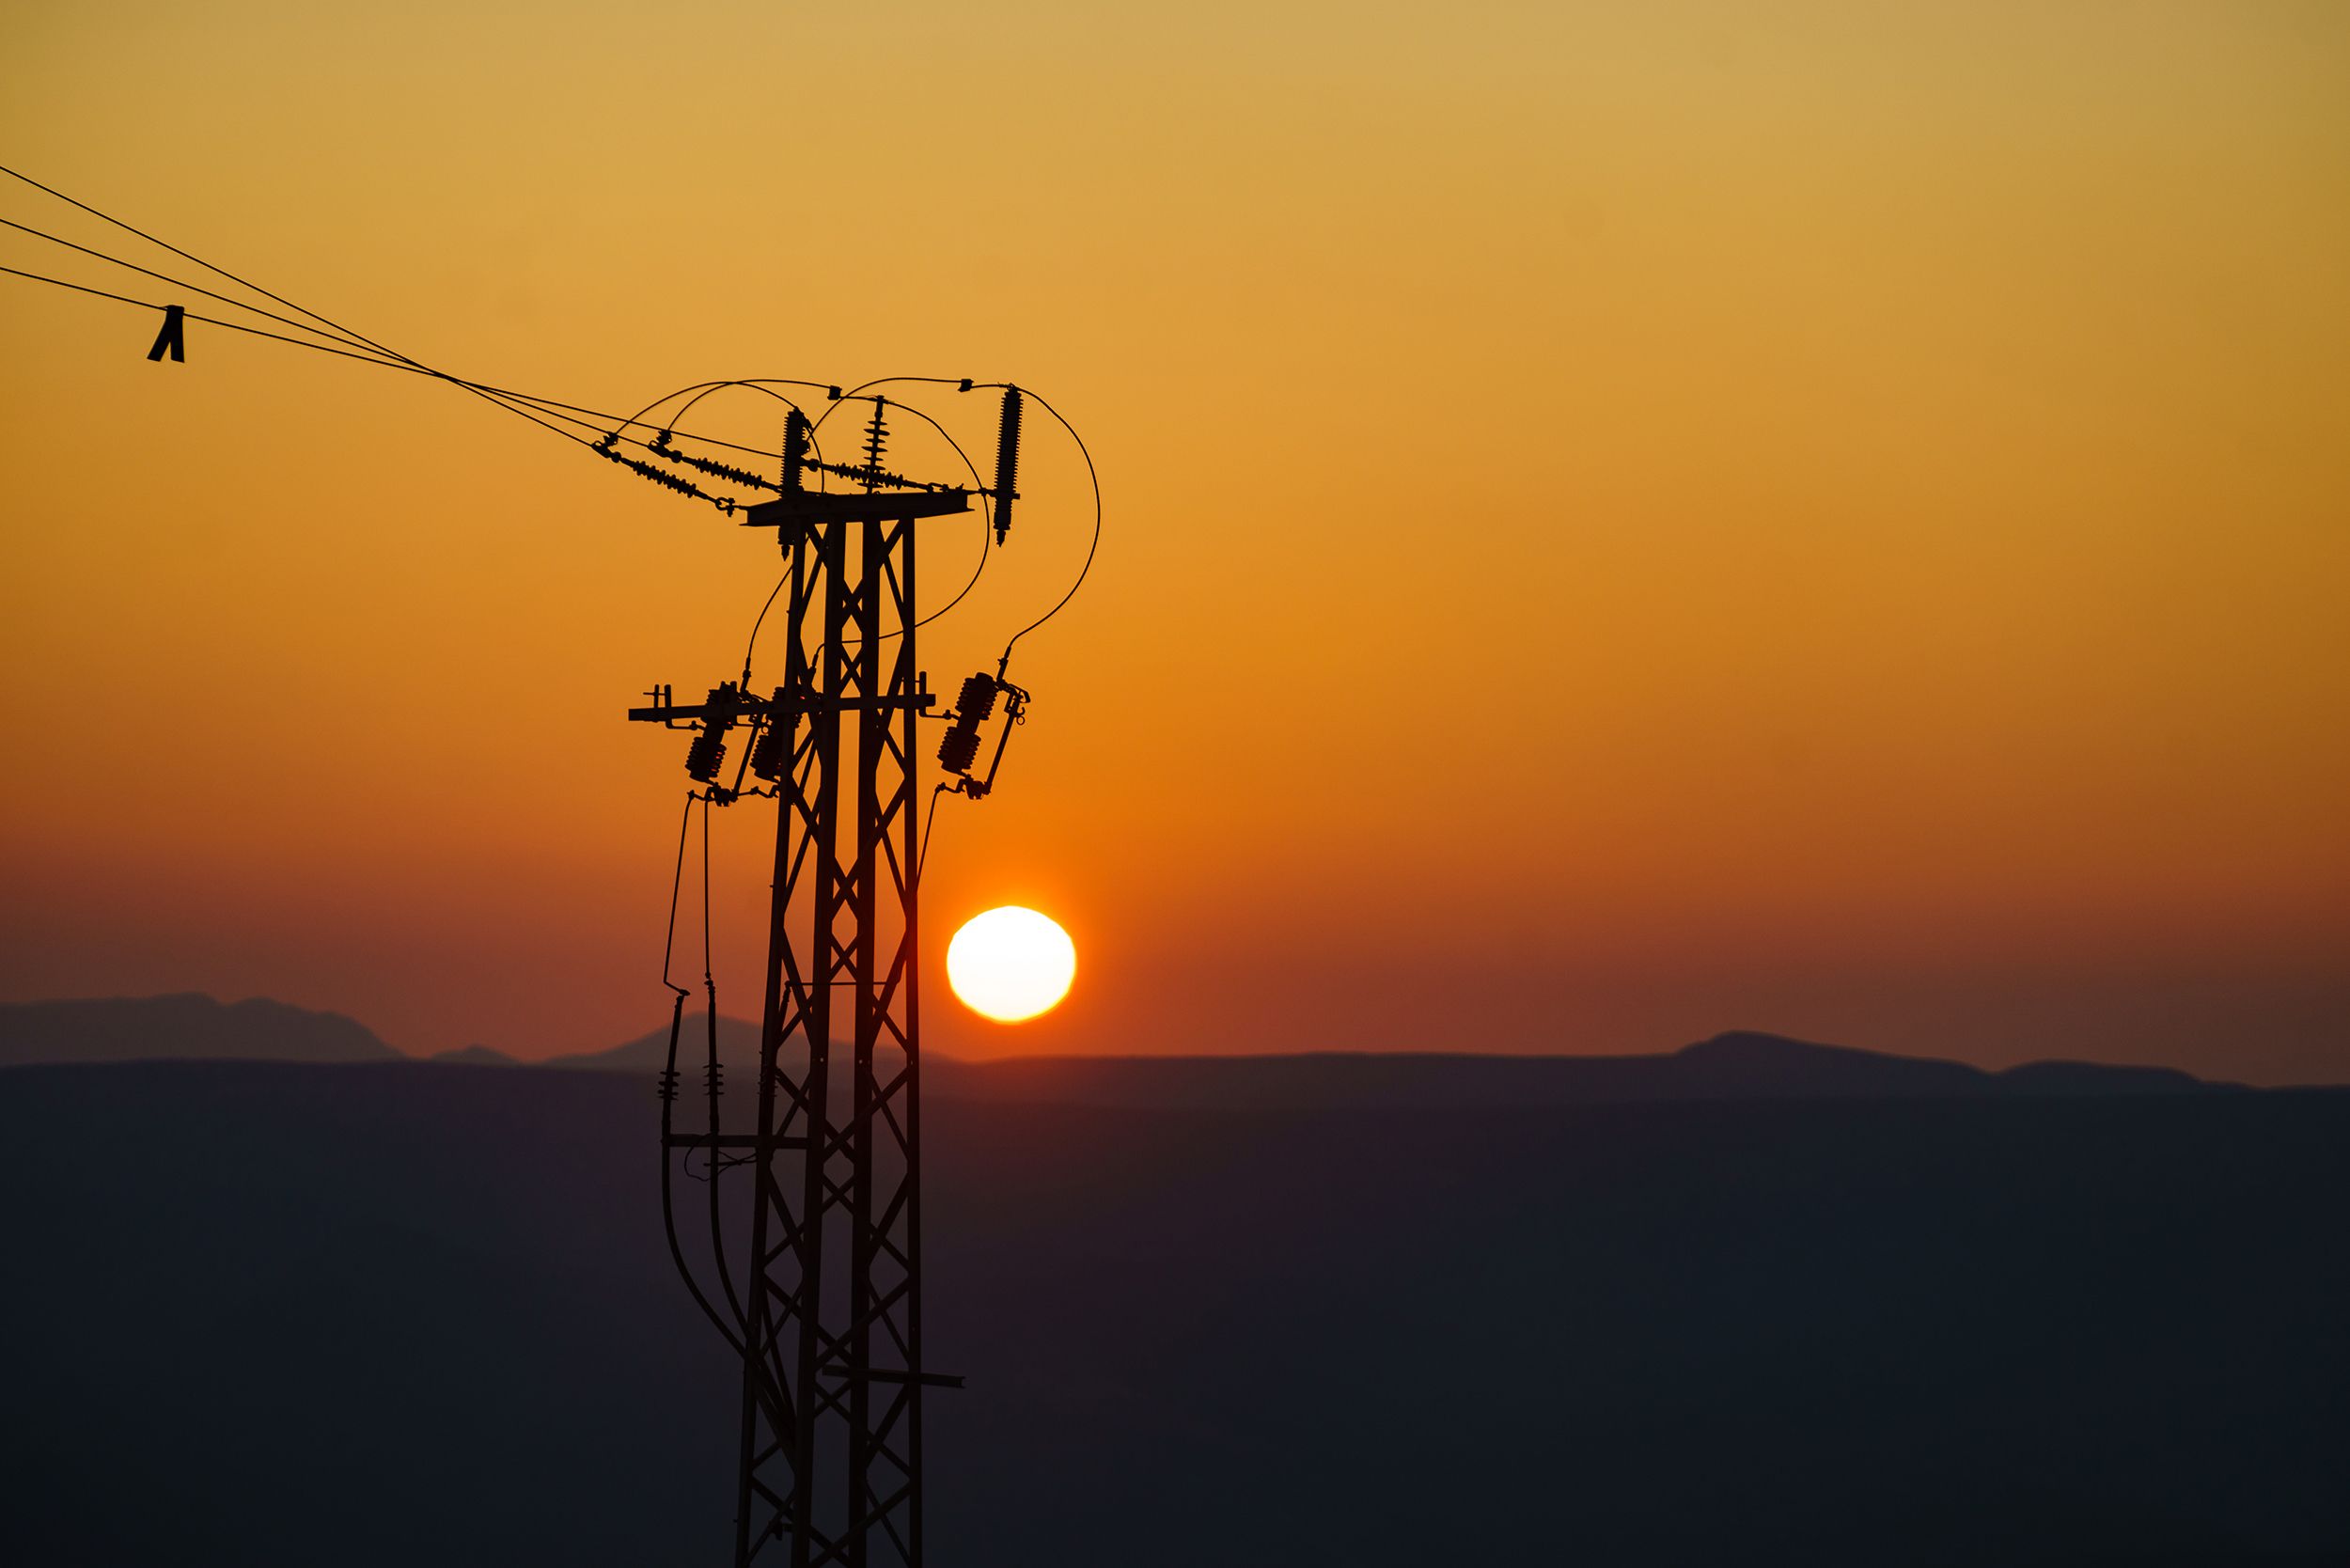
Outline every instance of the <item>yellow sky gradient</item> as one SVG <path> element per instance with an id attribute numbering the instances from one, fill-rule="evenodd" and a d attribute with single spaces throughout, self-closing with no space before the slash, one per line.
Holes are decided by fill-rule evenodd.
<path id="1" fill-rule="evenodd" d="M 2170 1062 L 2229 1076 L 2350 1078 L 2350 9 L 2331 5 L 798 7 L 32 3 L 0 20 L 0 159 L 418 357 L 479 379 L 621 411 L 710 376 L 1013 378 L 1054 400 L 1093 444 L 1110 510 L 1095 578 L 1012 669 L 1038 698 L 995 799 L 944 808 L 927 901 L 934 967 L 956 919 L 1002 902 L 1050 911 L 1078 942 L 1079 989 L 1046 1021 L 988 1027 L 932 991 L 928 1041 L 944 1051 L 1341 1048 L 1652 1050 L 1735 1026 L 1995 1062 L 2055 1054 Z M 410 1051 L 481 1041 L 528 1057 L 607 1043 L 653 1027 L 682 752 L 620 713 L 654 680 L 696 688 L 732 672 L 774 547 L 453 389 L 194 325 L 184 367 L 145 363 L 153 316 L 0 277 L 0 996 L 255 992 L 352 1012 Z M 1065 588 L 1087 539 L 1082 475 L 1043 427 L 1011 549 L 923 652 L 948 689 Z M 754 1012 L 764 818 L 722 819 L 721 994 Z M 185 275 L 188 268 L 12 183 L 0 214 Z M 169 289 L 0 229 L 0 262 L 153 300 Z M 708 403 L 705 429 L 771 443 L 773 419 L 750 398 Z M 923 580 L 959 582 L 976 525 L 939 525 Z"/>

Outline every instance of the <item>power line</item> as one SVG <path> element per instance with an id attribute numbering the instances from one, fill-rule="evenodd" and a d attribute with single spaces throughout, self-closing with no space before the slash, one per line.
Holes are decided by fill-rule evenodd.
<path id="1" fill-rule="evenodd" d="M 184 319 L 387 368 L 426 375 L 474 389 L 471 384 L 422 367 L 308 339 L 295 338 L 247 324 L 184 311 Z M 164 311 L 165 306 L 57 278 L 7 267 L 0 267 L 2 273 L 151 310 Z M 491 399 L 496 405 L 591 449 L 595 444 L 509 402 Z"/>
<path id="2" fill-rule="evenodd" d="M 649 423 L 643 416 L 682 396 L 681 416 L 714 391 L 735 385 L 750 386 L 798 410 L 796 402 L 770 389 L 775 385 L 822 386 L 832 405 L 809 425 L 810 437 L 843 402 L 871 398 L 869 388 L 903 382 L 953 386 L 965 392 L 982 385 L 1020 392 L 1009 383 L 976 384 L 968 378 L 898 376 L 872 379 L 843 394 L 837 386 L 779 377 L 710 382 L 671 393 L 629 417 L 462 378 L 414 359 L 306 306 L 12 168 L 0 165 L 0 172 L 308 319 L 305 322 L 20 223 L 0 217 L 3 226 L 311 335 L 299 338 L 241 322 L 198 314 L 19 269 L 0 267 L 5 274 L 288 344 L 446 382 L 645 477 L 730 513 L 737 504 L 650 463 L 621 454 L 615 448 L 623 441 L 668 463 L 702 467 L 738 483 L 736 475 L 667 447 L 675 439 L 768 458 L 766 449 Z M 1004 649 L 1004 665 L 1020 639 L 1055 618 L 1083 586 L 1099 551 L 1103 514 L 1098 471 L 1081 436 L 1052 404 L 1032 393 L 1025 393 L 1041 403 L 1079 447 L 1094 494 L 1094 520 L 1086 557 L 1069 589 L 1041 617 L 1013 635 Z M 901 402 L 944 438 L 968 469 L 986 518 L 987 492 L 967 454 L 934 416 Z M 983 528 L 981 558 L 971 578 L 946 605 L 916 623 L 924 624 L 954 608 L 975 588 L 990 558 Z M 596 431 L 594 441 L 565 428 L 556 420 Z M 626 433 L 634 428 L 657 431 L 651 443 Z"/>
<path id="3" fill-rule="evenodd" d="M 255 283 L 13 169 L 0 165 L 0 172 L 42 191 L 113 226 L 133 234 L 333 330 L 345 340 L 364 346 L 419 371 L 452 383 L 487 400 L 550 429 L 556 428 L 478 386 L 441 372 Z"/>
<path id="4" fill-rule="evenodd" d="M 412 365 L 417 364 L 356 333 L 243 278 L 14 169 L 0 165 L 0 173 L 17 180 L 210 271 L 325 325 L 349 339 Z"/>
<path id="5" fill-rule="evenodd" d="M 547 429 L 562 434 L 666 484 L 674 477 L 666 478 L 611 451 L 609 442 L 622 438 L 652 451 L 651 445 L 621 434 L 619 429 L 610 432 L 602 430 L 602 422 L 615 422 L 623 430 L 633 423 L 612 415 L 474 382 L 428 366 L 269 290 L 13 169 L 0 166 L 0 172 L 42 191 L 72 206 L 287 307 L 330 330 L 341 347 L 308 341 L 199 316 L 195 319 L 293 344 L 411 371 L 445 381 Z M 330 334 L 243 302 L 169 276 L 9 220 L 0 219 L 1 223 L 111 263 L 116 264 L 296 328 L 327 337 Z M 516 405 L 523 402 L 533 404 L 544 412 L 561 411 L 592 416 L 600 441 L 588 441 Z M 681 479 L 670 486 L 730 510 L 729 503 Z M 684 432 L 687 439 L 766 457 L 765 450 Z M 165 307 L 95 290 L 82 290 L 159 310 Z M 81 287 L 9 268 L 2 270 L 70 288 Z M 373 351 L 381 359 L 353 351 L 352 343 Z M 572 419 L 572 423 L 588 424 L 587 419 Z"/>
<path id="6" fill-rule="evenodd" d="M 653 451 L 651 442 L 602 428 L 607 423 L 658 431 L 663 427 L 549 398 L 473 381 L 398 357 L 385 357 L 332 343 L 290 337 L 246 323 L 184 311 L 184 319 L 385 368 L 439 380 L 487 396 L 510 411 L 592 448 L 596 443 L 537 418 L 528 410 L 511 405 L 523 402 L 607 436 Z M 0 266 L 1 273 L 150 310 L 164 311 L 163 305 L 24 270 Z M 289 325 L 318 331 L 275 314 L 97 252 L 87 253 Z M 671 431 L 671 436 L 762 457 L 773 456 L 767 450 L 690 431 Z M 2 218 L 8 227 L 24 228 Z"/>
<path id="7" fill-rule="evenodd" d="M 0 218 L 0 225 L 158 280 L 303 331 L 331 337 L 321 329 L 186 281 L 135 264 L 127 260 L 8 219 Z M 386 359 L 380 362 L 389 365 L 399 364 L 396 360 Z M 335 342 L 348 341 L 336 337 Z"/>

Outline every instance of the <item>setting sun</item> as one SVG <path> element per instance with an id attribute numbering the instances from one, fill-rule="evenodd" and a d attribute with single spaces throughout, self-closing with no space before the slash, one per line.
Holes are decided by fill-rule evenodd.
<path id="1" fill-rule="evenodd" d="M 1038 1016 L 1055 1007 L 1069 991 L 1076 965 L 1073 945 L 1066 932 L 1048 916 L 1019 906 L 1004 906 L 982 913 L 963 925 L 948 944 L 946 962 L 949 982 L 957 997 L 975 1011 L 998 1022 L 1016 1022 Z"/>

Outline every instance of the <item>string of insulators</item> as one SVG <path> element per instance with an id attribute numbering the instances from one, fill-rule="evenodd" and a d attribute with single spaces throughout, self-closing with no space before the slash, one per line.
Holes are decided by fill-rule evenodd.
<path id="1" fill-rule="evenodd" d="M 679 1071 L 673 1067 L 664 1069 L 660 1074 L 657 1091 L 659 1099 L 665 1104 L 673 1102 L 677 1099 L 679 1090 Z"/>
<path id="2" fill-rule="evenodd" d="M 685 769 L 690 776 L 703 783 L 713 782 L 725 757 L 725 737 L 735 722 L 739 695 L 736 685 L 729 682 L 713 689 L 708 697 L 702 729 L 689 746 Z"/>
<path id="3" fill-rule="evenodd" d="M 724 1067 L 721 1063 L 713 1061 L 705 1064 L 704 1071 L 707 1097 L 713 1099 L 721 1097 L 723 1093 Z"/>
<path id="4" fill-rule="evenodd" d="M 753 775 L 772 782 L 779 782 L 790 770 L 793 756 L 799 714 L 798 705 L 787 701 L 787 689 L 778 686 L 774 694 L 766 723 L 753 745 L 749 765 Z"/>
<path id="5" fill-rule="evenodd" d="M 778 483 L 744 469 L 686 452 L 669 444 L 670 432 L 664 430 L 649 446 L 649 449 L 666 459 L 686 464 L 702 472 L 744 486 L 772 491 L 781 490 Z"/>
<path id="6" fill-rule="evenodd" d="M 878 487 L 883 474 L 880 464 L 886 444 L 887 434 L 885 418 L 886 403 L 885 399 L 875 397 L 872 416 L 868 428 L 866 445 L 865 482 L 869 490 Z"/>
<path id="7" fill-rule="evenodd" d="M 781 491 L 788 494 L 799 492 L 803 487 L 803 472 L 807 463 L 810 435 L 809 422 L 796 406 L 788 412 L 782 455 Z"/>
<path id="8" fill-rule="evenodd" d="M 611 445 L 600 442 L 592 445 L 593 449 L 619 464 L 661 486 L 711 503 L 729 514 L 736 505 L 731 499 L 712 494 L 687 480 L 650 463 L 619 451 Z"/>
<path id="9" fill-rule="evenodd" d="M 994 519 L 996 541 L 999 546 L 1005 541 L 1017 494 L 1015 487 L 1016 468 L 1024 400 L 1017 387 L 1007 386 L 1003 400 L 995 470 Z"/>
<path id="10" fill-rule="evenodd" d="M 943 767 L 954 774 L 967 776 L 981 744 L 978 727 L 993 714 L 999 690 L 996 681 L 983 672 L 966 678 L 960 691 L 953 718 L 941 743 L 938 757 Z"/>
<path id="11" fill-rule="evenodd" d="M 946 484 L 914 480 L 893 473 L 864 466 L 856 466 L 815 461 L 806 461 L 804 467 L 866 483 L 869 488 L 892 488 L 915 491 L 933 492 L 956 488 Z"/>

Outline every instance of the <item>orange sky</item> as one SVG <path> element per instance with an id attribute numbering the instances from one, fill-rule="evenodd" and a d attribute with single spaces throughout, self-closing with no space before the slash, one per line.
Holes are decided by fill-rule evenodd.
<path id="1" fill-rule="evenodd" d="M 996 799 L 942 810 L 929 920 L 1026 901 L 1063 919 L 1081 951 L 1078 992 L 1045 1022 L 987 1027 L 932 993 L 929 1042 L 949 1052 L 1376 1047 L 1649 1051 L 1737 1026 L 1997 1062 L 2054 1054 L 2157 1061 L 2253 1079 L 2350 1077 L 2350 10 L 2313 5 L 894 6 L 886 8 L 31 3 L 0 21 L 0 158 L 425 360 L 599 408 L 713 376 L 979 375 L 1032 384 L 1080 423 L 1104 468 L 1111 510 L 1095 580 L 1012 670 L 1038 697 Z M 345 1010 L 415 1052 L 478 1040 L 526 1056 L 603 1044 L 651 1028 L 679 788 L 677 740 L 620 722 L 635 691 L 727 675 L 771 577 L 772 544 L 448 388 L 195 326 L 184 367 L 144 362 L 154 317 L 2 277 L 0 996 L 202 990 Z M 1067 585 L 1089 521 L 1069 457 L 1042 440 L 1012 551 L 924 651 L 948 687 Z M 721 977 L 730 1011 L 754 1012 L 761 819 L 722 820 Z M 168 290 L 0 230 L 0 262 L 156 299 Z M 17 186 L 0 214 L 129 256 L 135 243 Z M 712 405 L 710 427 L 765 443 L 773 423 L 751 400 Z M 971 547 L 967 524 L 925 559 L 937 588 Z"/>

